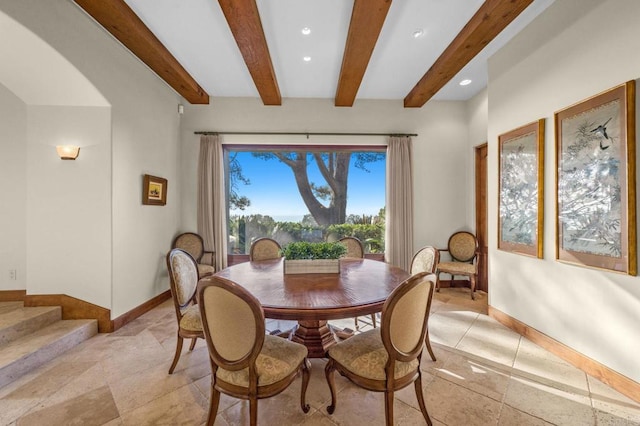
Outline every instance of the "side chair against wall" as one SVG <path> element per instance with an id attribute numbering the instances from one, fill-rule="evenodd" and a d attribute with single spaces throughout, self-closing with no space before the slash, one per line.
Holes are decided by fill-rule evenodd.
<path id="1" fill-rule="evenodd" d="M 179 248 L 187 252 L 195 259 L 200 277 L 211 275 L 215 273 L 215 260 L 214 253 L 209 251 L 205 251 L 202 237 L 195 233 L 187 232 L 179 235 L 173 240 L 172 248 Z"/>
<path id="2" fill-rule="evenodd" d="M 347 248 L 347 253 L 343 256 L 346 258 L 364 258 L 364 247 L 362 243 L 358 238 L 354 237 L 342 237 L 338 242 L 342 244 Z M 377 327 L 376 318 L 376 313 L 371 314 L 371 319 L 373 327 L 375 328 Z M 356 329 L 359 329 L 358 318 L 354 318 L 355 324 Z M 344 333 L 346 332 L 345 336 L 349 336 L 349 331 L 348 329 L 342 332 Z"/>
<path id="3" fill-rule="evenodd" d="M 208 425 L 213 425 L 216 417 L 221 393 L 237 398 L 249 400 L 250 410 L 250 425 L 256 425 L 258 414 L 257 400 L 273 396 L 285 390 L 302 370 L 302 383 L 300 403 L 303 412 L 307 413 L 310 407 L 305 401 L 306 390 L 309 382 L 311 365 L 307 358 L 308 351 L 304 345 L 281 338 L 265 334 L 265 318 L 260 302 L 244 288 L 228 280 L 215 276 L 202 280 L 198 286 L 198 300 L 212 369 L 211 382 L 211 392 Z"/>
<path id="4" fill-rule="evenodd" d="M 192 340 L 189 350 L 193 350 L 198 338 L 204 339 L 204 336 L 200 314 L 195 298 L 197 286 L 199 278 L 196 261 L 189 253 L 182 249 L 174 248 L 166 255 L 166 261 L 170 279 L 170 287 L 178 324 L 177 341 L 176 350 L 173 361 L 169 370 L 169 374 L 172 374 L 181 355 L 184 337 Z"/>
<path id="5" fill-rule="evenodd" d="M 437 270 L 436 274 L 438 278 L 436 286 L 436 291 L 440 291 L 440 280 L 439 278 L 441 273 L 449 273 L 453 282 L 455 275 L 468 277 L 471 289 L 471 298 L 475 301 L 475 293 L 477 278 L 477 261 L 478 243 L 476 237 L 472 233 L 464 231 L 454 233 L 449 239 L 447 249 L 439 249 L 440 252 L 448 252 L 451 258 L 451 262 L 439 262 L 437 265 Z"/>
<path id="6" fill-rule="evenodd" d="M 410 274 L 414 275 L 421 272 L 426 272 L 432 274 L 436 274 L 436 267 L 439 261 L 440 255 L 438 249 L 432 246 L 425 246 L 416 252 L 413 257 L 410 268 Z M 427 329 L 425 339 L 425 344 L 432 360 L 436 362 L 436 358 L 430 343 L 429 332 L 428 327 Z"/>
<path id="7" fill-rule="evenodd" d="M 399 390 L 413 383 L 421 411 L 428 425 L 432 424 L 425 405 L 422 389 L 420 364 L 434 287 L 436 279 L 435 275 L 424 272 L 412 276 L 406 280 L 391 293 L 383 307 L 381 323 L 380 328 L 367 331 L 340 342 L 328 349 L 328 362 L 325 368 L 325 373 L 331 394 L 331 404 L 327 408 L 327 413 L 332 414 L 336 407 L 336 393 L 334 375 L 336 370 L 355 384 L 365 389 L 385 393 L 385 416 L 387 425 L 393 425 L 393 412 L 394 392 Z"/>
<path id="8" fill-rule="evenodd" d="M 250 249 L 250 260 L 254 261 L 274 259 L 280 258 L 281 256 L 280 252 L 281 248 L 280 244 L 276 241 L 270 238 L 259 238 L 252 243 Z"/>

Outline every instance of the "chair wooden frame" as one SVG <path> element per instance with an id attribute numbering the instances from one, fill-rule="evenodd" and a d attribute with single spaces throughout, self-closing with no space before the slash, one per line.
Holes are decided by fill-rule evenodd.
<path id="1" fill-rule="evenodd" d="M 199 234 L 191 232 L 186 232 L 180 234 L 173 239 L 172 248 L 179 248 L 189 253 L 196 261 L 197 265 L 205 265 L 214 267 L 214 271 L 203 273 L 203 267 L 199 266 L 199 273 L 201 277 L 214 274 L 215 268 L 215 253 L 212 251 L 206 251 L 204 248 L 204 243 L 203 239 Z M 202 261 L 206 254 L 210 258 L 209 262 Z"/>
<path id="2" fill-rule="evenodd" d="M 195 347 L 198 338 L 204 339 L 204 334 L 202 330 L 198 331 L 185 329 L 180 326 L 183 316 L 183 312 L 189 305 L 196 304 L 196 300 L 197 280 L 193 287 L 192 294 L 186 296 L 184 302 L 180 304 L 177 288 L 172 260 L 176 256 L 181 255 L 189 259 L 192 263 L 196 276 L 196 280 L 199 279 L 196 260 L 186 251 L 178 248 L 174 248 L 167 254 L 166 259 L 167 269 L 169 273 L 171 294 L 174 305 L 178 325 L 176 351 L 168 374 L 172 374 L 180 358 L 183 345 L 183 339 L 192 339 L 189 349 L 191 352 Z"/>
<path id="3" fill-rule="evenodd" d="M 229 280 L 217 276 L 213 276 L 200 282 L 197 291 L 206 343 L 208 348 L 212 371 L 211 378 L 211 396 L 207 425 L 213 425 L 217 414 L 221 393 L 240 399 L 248 400 L 250 404 L 250 425 L 257 425 L 257 400 L 271 397 L 283 392 L 294 380 L 302 369 L 302 384 L 300 402 L 301 409 L 306 414 L 311 407 L 305 402 L 310 375 L 311 364 L 306 356 L 292 373 L 274 383 L 259 387 L 256 365 L 256 361 L 261 352 L 265 339 L 273 336 L 265 336 L 265 318 L 261 304 L 254 296 L 241 286 Z M 218 350 L 213 342 L 207 316 L 207 291 L 212 288 L 219 288 L 229 292 L 241 299 L 250 307 L 254 317 L 255 339 L 253 346 L 245 355 L 238 359 L 232 360 L 225 358 Z M 248 376 L 249 386 L 245 387 L 223 381 L 217 375 L 218 367 L 230 371 L 236 371 L 248 369 L 249 377 Z"/>
<path id="4" fill-rule="evenodd" d="M 415 253 L 412 259 L 410 268 L 410 272 L 412 275 L 416 274 L 420 272 L 425 272 L 435 274 L 437 269 L 437 265 L 440 259 L 440 253 L 438 249 L 432 246 L 424 246 Z M 424 270 L 422 268 L 423 265 L 419 264 L 420 257 L 429 251 L 433 251 L 433 261 L 431 267 Z M 430 340 L 428 327 L 425 338 L 425 344 L 427 348 L 429 354 L 431 358 L 434 362 L 437 360 L 431 345 Z"/>
<path id="5" fill-rule="evenodd" d="M 394 392 L 414 383 L 416 395 L 421 411 L 428 425 L 432 425 L 424 400 L 422 388 L 420 362 L 423 349 L 423 342 L 425 338 L 436 277 L 432 274 L 422 272 L 410 277 L 394 290 L 385 303 L 383 308 L 380 332 L 382 341 L 388 357 L 385 367 L 385 380 L 377 380 L 360 376 L 347 369 L 331 357 L 331 349 L 329 353 L 329 360 L 325 368 L 325 374 L 331 393 L 331 404 L 326 408 L 329 415 L 334 413 L 336 406 L 336 388 L 333 374 L 336 370 L 355 384 L 367 390 L 385 393 L 385 411 L 386 425 L 393 426 L 393 412 Z M 419 285 L 428 285 L 428 295 L 425 307 L 423 311 L 422 327 L 419 337 L 412 342 L 413 347 L 408 350 L 402 351 L 395 345 L 391 325 L 394 315 L 395 308 L 404 296 Z M 402 377 L 396 378 L 394 374 L 397 362 L 408 362 L 418 359 L 417 368 Z"/>
<path id="6" fill-rule="evenodd" d="M 475 301 L 475 295 L 477 279 L 477 268 L 478 242 L 475 235 L 466 231 L 460 231 L 451 235 L 448 241 L 447 249 L 439 249 L 440 252 L 448 252 L 452 258 L 452 262 L 438 262 L 436 276 L 437 276 L 436 291 L 440 292 L 440 273 L 447 273 L 451 275 L 453 281 L 455 276 L 467 276 L 470 282 L 471 294 L 471 298 Z M 474 247 L 472 253 L 469 249 L 468 253 L 455 251 L 455 245 L 451 243 L 458 238 L 466 238 L 473 239 Z M 473 265 L 473 272 L 469 272 L 461 271 L 456 263 L 465 263 Z"/>
<path id="7" fill-rule="evenodd" d="M 259 260 L 265 260 L 277 258 L 281 257 L 280 253 L 281 247 L 279 243 L 275 240 L 267 237 L 263 237 L 256 240 L 251 244 L 250 251 L 250 261 Z M 267 256 L 262 255 L 259 251 L 259 247 L 263 245 L 271 246 L 277 254 Z"/>

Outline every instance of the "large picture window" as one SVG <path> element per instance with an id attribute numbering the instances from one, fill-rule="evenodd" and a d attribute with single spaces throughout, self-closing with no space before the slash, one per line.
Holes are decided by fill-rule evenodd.
<path id="1" fill-rule="evenodd" d="M 282 246 L 295 241 L 334 241 L 346 236 L 354 236 L 361 240 L 367 253 L 381 258 L 384 252 L 386 153 L 385 147 L 358 147 L 348 148 L 332 146 L 311 147 L 247 146 L 225 146 L 228 224 L 228 248 L 231 264 L 246 259 L 252 242 L 261 237 L 273 238 Z"/>

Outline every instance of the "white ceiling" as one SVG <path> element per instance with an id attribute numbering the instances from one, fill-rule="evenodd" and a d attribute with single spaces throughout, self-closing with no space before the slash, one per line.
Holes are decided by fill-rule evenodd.
<path id="1" fill-rule="evenodd" d="M 354 0 L 256 0 L 282 98 L 334 98 Z M 483 0 L 395 0 L 391 6 L 356 99 L 403 99 L 464 26 L 482 4 Z M 257 91 L 219 5 L 216 0 L 124 0 L 210 96 L 247 97 L 260 97 Z M 535 0 L 532 4 L 479 54 L 453 79 L 433 97 L 439 100 L 467 100 L 487 86 L 487 59 L 555 0 Z M 472 84 L 463 87 L 458 84 L 461 79 L 472 79 Z M 300 31 L 305 27 L 311 28 L 311 34 L 305 37 Z M 414 38 L 413 33 L 420 28 L 425 33 L 420 37 Z M 303 56 L 311 56 L 311 62 L 303 62 Z"/>

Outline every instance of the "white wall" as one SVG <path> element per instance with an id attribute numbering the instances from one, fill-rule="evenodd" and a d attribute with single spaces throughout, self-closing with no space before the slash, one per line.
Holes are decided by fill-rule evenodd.
<path id="1" fill-rule="evenodd" d="M 0 233 L 0 290 L 26 290 L 26 151 L 27 109 L 25 103 L 0 83 Z M 16 280 L 10 280 L 9 270 L 17 270 Z"/>
<path id="2" fill-rule="evenodd" d="M 168 289 L 164 256 L 178 227 L 180 199 L 178 188 L 179 135 L 180 119 L 177 110 L 179 96 L 70 0 L 55 0 L 44 2 L 37 0 L 0 0 L 0 10 L 33 32 L 67 60 L 90 82 L 111 106 L 108 119 L 104 111 L 81 108 L 73 112 L 52 102 L 46 106 L 29 106 L 28 141 L 23 175 L 29 174 L 27 221 L 17 233 L 28 234 L 26 287 L 28 294 L 63 293 L 109 308 L 113 319 Z M 63 136 L 66 130 L 76 130 L 83 139 L 81 153 L 75 164 L 67 164 L 57 158 L 48 141 L 48 134 Z M 80 254 L 81 265 L 69 265 L 65 279 L 61 271 L 50 274 L 36 270 L 45 249 L 53 246 L 62 253 L 76 253 L 81 250 L 89 252 Z M 146 173 L 169 179 L 167 206 L 142 206 L 142 177 Z M 59 232 L 45 225 L 51 222 L 46 210 L 37 211 L 44 206 L 52 209 L 56 218 L 68 216 L 79 218 L 79 227 L 70 229 L 63 240 Z M 61 184 L 72 185 L 76 193 L 65 203 L 55 197 L 62 195 L 56 188 Z M 47 179 L 47 186 L 55 192 L 42 194 L 34 186 L 41 179 Z M 61 257 L 45 259 L 48 267 L 61 268 L 55 263 Z M 0 157 L 4 157 L 5 144 L 0 142 Z M 0 94 L 0 105 L 4 105 L 6 96 Z M 37 244 L 40 239 L 46 241 L 43 248 Z M 8 250 L 2 240 L 0 251 Z M 45 63 L 41 63 L 43 72 L 48 71 Z"/>
<path id="3" fill-rule="evenodd" d="M 640 372 L 637 355 L 640 351 L 640 278 L 560 263 L 555 260 L 555 163 L 554 112 L 627 81 L 640 77 L 640 26 L 636 23 L 640 13 L 640 2 L 633 0 L 576 0 L 555 2 L 528 27 L 489 61 L 489 200 L 497 200 L 497 139 L 500 134 L 540 118 L 546 118 L 544 224 L 544 259 L 540 260 L 496 250 L 496 225 L 497 203 L 489 203 L 489 255 L 491 303 L 494 307 L 589 357 L 640 383 Z"/>
<path id="4" fill-rule="evenodd" d="M 27 106 L 27 206 L 26 210 L 27 260 L 27 289 L 29 294 L 44 294 L 57 293 L 66 294 L 105 307 L 111 306 L 111 230 L 109 225 L 111 216 L 111 164 L 110 160 L 111 142 L 110 126 L 111 116 L 110 107 Z M 63 161 L 57 155 L 55 145 L 81 145 L 80 155 L 76 161 Z"/>
<path id="5" fill-rule="evenodd" d="M 404 109 L 401 101 L 382 101 L 358 100 L 352 108 L 335 108 L 331 100 L 309 99 L 285 99 L 281 107 L 265 107 L 256 99 L 230 98 L 215 98 L 210 106 L 186 106 L 182 124 L 182 184 L 181 189 L 183 204 L 182 229 L 196 231 L 197 158 L 199 149 L 199 137 L 193 131 L 315 132 L 418 133 L 413 139 L 414 164 L 415 224 L 414 244 L 416 249 L 424 245 L 445 245 L 451 232 L 460 228 L 473 227 L 468 221 L 466 212 L 472 207 L 468 205 L 466 168 L 451 165 L 469 154 L 465 104 L 460 102 L 431 102 L 419 109 Z M 224 142 L 232 143 L 323 144 L 327 143 L 360 144 L 386 144 L 386 137 L 328 137 L 312 136 L 308 139 L 304 136 L 249 136 L 225 135 Z"/>

